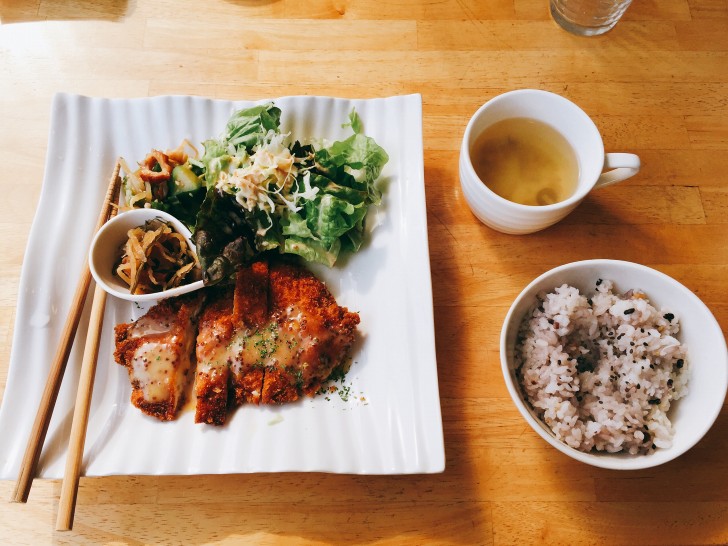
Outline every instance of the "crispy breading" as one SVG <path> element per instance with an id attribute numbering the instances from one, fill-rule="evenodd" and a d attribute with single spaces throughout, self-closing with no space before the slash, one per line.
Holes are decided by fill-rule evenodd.
<path id="1" fill-rule="evenodd" d="M 272 358 L 266 370 L 262 403 L 285 403 L 297 398 L 298 393 L 313 395 L 336 367 L 343 363 L 353 342 L 356 328 L 359 323 L 359 315 L 339 306 L 325 285 L 307 269 L 293 263 L 279 262 L 270 266 L 269 288 L 270 298 L 269 312 L 280 333 L 280 341 L 277 352 L 281 358 Z M 284 383 L 288 383 L 288 388 L 284 388 Z"/>
<path id="2" fill-rule="evenodd" d="M 242 268 L 238 273 L 234 291 L 223 291 L 217 299 L 203 314 L 197 339 L 198 370 L 195 379 L 198 398 L 196 416 L 196 421 L 219 425 L 225 423 L 227 404 L 259 403 L 263 385 L 264 369 L 258 358 L 259 353 L 253 340 L 265 327 L 268 320 L 268 271 L 267 262 L 255 262 L 251 266 Z"/>
<path id="3" fill-rule="evenodd" d="M 227 415 L 229 372 L 229 362 L 225 360 L 219 360 L 219 348 L 228 346 L 235 331 L 235 325 L 233 319 L 233 294 L 231 290 L 218 292 L 204 310 L 201 316 L 196 343 L 197 370 L 195 376 L 196 410 L 195 421 L 199 423 L 218 424 L 224 423 Z"/>
<path id="4" fill-rule="evenodd" d="M 239 329 L 244 329 L 248 336 L 265 327 L 268 320 L 268 263 L 263 261 L 253 263 L 249 268 L 243 268 L 237 273 L 234 300 L 234 318 Z M 234 401 L 237 406 L 246 403 L 259 404 L 263 387 L 264 371 L 257 356 L 251 357 L 248 350 L 246 358 L 242 358 L 231 367 L 231 381 L 234 392 Z"/>
<path id="5" fill-rule="evenodd" d="M 143 412 L 162 420 L 172 420 L 183 402 L 192 362 L 193 339 L 197 324 L 197 317 L 204 299 L 202 292 L 178 298 L 163 300 L 135 322 L 120 324 L 115 327 L 116 348 L 114 355 L 116 361 L 127 368 L 132 386 L 131 402 Z"/>
<path id="6" fill-rule="evenodd" d="M 344 364 L 354 340 L 359 316 L 338 305 L 326 286 L 303 266 L 287 261 L 268 262 L 261 260 L 239 270 L 234 288 L 208 290 L 208 303 L 200 317 L 196 340 L 197 370 L 195 376 L 195 391 L 197 398 L 195 422 L 224 425 L 230 407 L 243 404 L 281 404 L 295 401 L 302 395 L 312 396 L 330 376 L 334 369 Z M 144 411 L 168 419 L 172 418 L 180 403 L 174 398 L 165 404 L 159 401 L 156 406 L 134 403 Z M 157 322 L 175 314 L 175 300 L 166 300 L 139 320 Z M 132 344 L 136 352 L 146 341 L 127 340 L 128 325 L 120 325 L 117 329 L 117 353 L 131 350 Z M 188 330 L 179 338 L 195 341 L 195 335 Z"/>

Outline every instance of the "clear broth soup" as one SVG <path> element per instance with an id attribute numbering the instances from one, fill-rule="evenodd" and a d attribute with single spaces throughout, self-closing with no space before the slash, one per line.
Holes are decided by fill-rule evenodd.
<path id="1" fill-rule="evenodd" d="M 528 118 L 510 118 L 498 122 L 485 129 L 477 138 L 471 149 L 471 159 L 478 177 L 496 194 L 510 201 L 525 205 L 540 206 L 553 204 L 567 199 L 576 192 L 579 175 L 579 164 L 575 153 L 565 137 L 546 123 Z"/>

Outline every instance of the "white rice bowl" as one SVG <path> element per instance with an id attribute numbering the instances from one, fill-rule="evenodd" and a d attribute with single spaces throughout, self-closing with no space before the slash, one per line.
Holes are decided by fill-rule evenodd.
<path id="1" fill-rule="evenodd" d="M 537 414 L 551 429 L 557 438 L 570 446 L 585 452 L 595 451 L 642 453 L 671 446 L 673 433 L 668 415 L 672 402 L 687 394 L 688 362 L 686 347 L 678 341 L 679 317 L 667 309 L 655 309 L 641 291 L 628 290 L 625 295 L 614 294 L 612 280 L 596 279 L 594 294 L 581 294 L 577 288 L 564 284 L 550 292 L 537 295 L 538 302 L 522 321 L 515 352 L 516 373 L 528 401 Z"/>
<path id="2" fill-rule="evenodd" d="M 609 260 L 592 260 L 564 265 L 541 275 L 520 293 L 508 312 L 501 335 L 501 359 L 506 384 L 517 407 L 535 431 L 556 448 L 574 458 L 595 466 L 623 469 L 645 468 L 662 464 L 687 451 L 704 436 L 721 410 L 728 386 L 728 352 L 721 329 L 707 307 L 687 288 L 658 271 L 634 263 Z"/>

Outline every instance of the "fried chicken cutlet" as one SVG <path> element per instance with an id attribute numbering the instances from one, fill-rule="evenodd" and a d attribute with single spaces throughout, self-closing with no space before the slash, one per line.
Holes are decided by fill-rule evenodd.
<path id="1" fill-rule="evenodd" d="M 260 261 L 238 271 L 234 293 L 223 293 L 203 311 L 197 342 L 198 365 L 195 389 L 198 397 L 196 421 L 219 425 L 225 423 L 227 403 L 280 404 L 295 401 L 303 394 L 313 395 L 336 367 L 343 363 L 353 342 L 359 316 L 338 305 L 324 284 L 305 268 L 291 263 Z"/>
<path id="2" fill-rule="evenodd" d="M 195 391 L 197 396 L 196 421 L 211 424 L 223 424 L 226 419 L 229 397 L 236 406 L 246 402 L 259 404 L 263 387 L 264 369 L 260 360 L 256 337 L 267 326 L 268 294 L 268 266 L 266 262 L 257 262 L 237 272 L 235 289 L 219 292 L 203 313 L 201 318 L 196 351 L 198 364 L 195 381 Z"/>
<path id="3" fill-rule="evenodd" d="M 196 422 L 220 425 L 226 421 L 229 407 L 245 404 L 281 404 L 294 401 L 303 395 L 314 395 L 336 367 L 343 364 L 354 341 L 359 316 L 338 305 L 324 284 L 305 268 L 295 263 L 258 261 L 237 271 L 235 287 L 207 289 L 204 310 L 201 294 L 164 300 L 135 322 L 116 326 L 116 361 L 127 367 L 132 385 L 132 403 L 144 412 L 163 420 L 173 420 L 182 402 L 192 363 L 190 358 L 193 353 L 197 361 L 195 374 Z"/>
<path id="4" fill-rule="evenodd" d="M 359 315 L 339 306 L 324 284 L 307 269 L 291 263 L 282 262 L 271 265 L 269 279 L 269 311 L 271 319 L 271 337 L 262 396 L 263 403 L 281 403 L 297 399 L 299 394 L 313 395 L 331 374 L 333 370 L 344 362 L 354 341 L 356 328 L 360 320 Z"/>
<path id="5" fill-rule="evenodd" d="M 115 327 L 116 348 L 114 355 L 116 361 L 127 368 L 132 388 L 131 403 L 145 413 L 161 420 L 173 420 L 184 399 L 185 388 L 189 381 L 198 315 L 205 297 L 199 292 L 194 294 L 161 301 L 135 322 L 120 324 Z"/>

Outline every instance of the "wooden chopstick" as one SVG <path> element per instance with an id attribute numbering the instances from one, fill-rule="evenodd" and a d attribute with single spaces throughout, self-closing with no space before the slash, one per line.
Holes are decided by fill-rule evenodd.
<path id="1" fill-rule="evenodd" d="M 83 357 L 72 423 L 66 462 L 60 497 L 56 526 L 57 531 L 66 531 L 72 528 L 82 461 L 99 349 L 99 345 L 103 322 L 107 293 L 97 285 L 94 291 L 92 305 Z M 113 218 L 119 210 L 114 206 L 109 212 L 108 219 Z"/>
<path id="2" fill-rule="evenodd" d="M 74 514 L 81 467 L 94 380 L 107 293 L 97 285 L 94 292 L 92 308 L 80 376 L 75 405 L 65 469 L 61 490 L 56 526 L 57 531 L 66 531 L 72 528 Z"/>
<path id="3" fill-rule="evenodd" d="M 62 380 L 85 302 L 91 278 L 87 257 L 83 267 L 61 337 L 57 351 L 51 365 L 41 400 L 21 464 L 18 478 L 10 502 L 26 502 L 47 432 Z M 120 162 L 117 160 L 105 197 L 94 233 L 100 229 L 114 211 L 120 190 Z"/>

